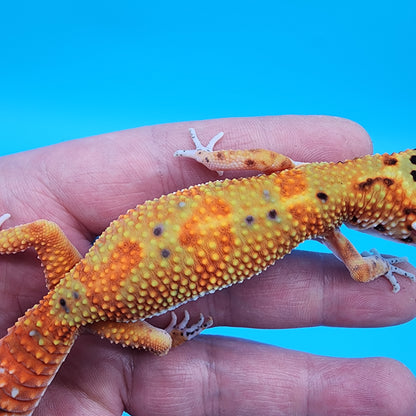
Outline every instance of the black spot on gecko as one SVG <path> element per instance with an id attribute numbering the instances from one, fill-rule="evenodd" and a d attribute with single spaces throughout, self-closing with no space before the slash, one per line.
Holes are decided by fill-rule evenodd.
<path id="1" fill-rule="evenodd" d="M 208 163 L 209 163 L 209 158 L 207 157 L 205 157 L 205 162 Z"/>
<path id="2" fill-rule="evenodd" d="M 255 161 L 251 159 L 246 159 L 244 162 L 245 166 L 249 167 L 249 168 L 255 164 Z"/>
<path id="3" fill-rule="evenodd" d="M 406 216 L 411 214 L 415 214 L 416 216 L 416 209 L 414 208 L 404 208 L 403 211 L 404 215 L 406 215 Z"/>
<path id="4" fill-rule="evenodd" d="M 397 164 L 398 160 L 396 158 L 387 155 L 383 157 L 383 163 L 388 166 L 392 166 Z"/>
<path id="5" fill-rule="evenodd" d="M 368 189 L 374 185 L 374 183 L 382 181 L 385 185 L 389 187 L 394 184 L 394 180 L 390 178 L 384 177 L 386 178 L 379 177 L 375 177 L 377 178 L 367 178 L 367 180 L 358 184 L 358 188 L 363 191 L 367 191 Z"/>
<path id="6" fill-rule="evenodd" d="M 357 223 L 358 222 L 358 218 L 355 216 L 353 216 L 350 221 L 352 223 Z"/>
<path id="7" fill-rule="evenodd" d="M 404 238 L 400 241 L 403 241 L 405 243 L 413 243 L 413 238 L 409 236 L 409 237 Z"/>
<path id="8" fill-rule="evenodd" d="M 318 192 L 316 195 L 322 202 L 326 202 L 328 199 L 328 195 L 326 193 L 322 192 Z"/>
<path id="9" fill-rule="evenodd" d="M 380 232 L 385 232 L 386 230 L 385 226 L 383 224 L 379 224 L 375 227 L 374 228 L 374 229 Z"/>
<path id="10" fill-rule="evenodd" d="M 249 225 L 251 225 L 254 221 L 254 217 L 250 215 L 245 218 L 245 222 Z"/>
<path id="11" fill-rule="evenodd" d="M 410 158 L 410 160 L 412 164 L 416 164 L 416 155 L 412 155 Z"/>
<path id="12" fill-rule="evenodd" d="M 60 298 L 59 302 L 62 307 L 66 313 L 69 313 L 69 309 L 66 303 L 65 299 L 61 298 Z"/>
<path id="13" fill-rule="evenodd" d="M 162 257 L 164 258 L 168 258 L 170 255 L 170 251 L 167 249 L 162 249 L 161 252 Z"/>
<path id="14" fill-rule="evenodd" d="M 412 176 L 414 181 L 416 182 L 416 172 L 414 169 L 412 172 L 411 170 L 411 174 Z"/>
<path id="15" fill-rule="evenodd" d="M 374 181 L 375 180 L 371 178 L 367 178 L 367 180 L 358 184 L 358 188 L 361 190 L 366 190 L 371 187 Z"/>
<path id="16" fill-rule="evenodd" d="M 73 298 L 75 299 L 79 299 L 79 293 L 77 291 L 73 291 L 72 294 Z"/>
<path id="17" fill-rule="evenodd" d="M 154 235 L 156 236 L 160 236 L 163 232 L 163 227 L 161 225 L 157 225 L 159 226 L 154 227 L 153 232 Z"/>
<path id="18" fill-rule="evenodd" d="M 274 209 L 273 209 L 269 211 L 267 215 L 269 219 L 272 219 L 273 220 L 277 218 L 277 211 Z"/>

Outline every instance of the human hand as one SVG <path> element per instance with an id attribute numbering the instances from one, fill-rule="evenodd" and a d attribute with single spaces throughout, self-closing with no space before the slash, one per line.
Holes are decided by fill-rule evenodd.
<path id="1" fill-rule="evenodd" d="M 241 340 L 203 335 L 171 351 L 164 357 L 156 357 L 148 353 L 121 348 L 95 336 L 85 334 L 80 337 L 33 415 L 120 415 L 124 409 L 133 415 L 197 415 L 201 414 L 264 415 L 413 415 L 416 411 L 416 381 L 403 365 L 388 359 L 339 359 L 314 356 Z M 11 212 L 12 218 L 6 223 L 7 227 L 43 218 L 57 222 L 76 247 L 85 254 L 95 237 L 118 215 L 146 200 L 198 183 L 217 178 L 214 173 L 193 162 L 175 159 L 171 156 L 176 149 L 189 147 L 188 127 L 195 127 L 200 137 L 208 139 L 221 130 L 226 132 L 219 148 L 269 148 L 301 161 L 340 160 L 371 152 L 371 145 L 366 133 L 356 124 L 338 118 L 289 116 L 251 119 L 228 119 L 147 127 L 103 135 L 0 158 L 1 188 L 0 213 Z M 409 288 L 392 297 L 388 283 L 381 278 L 367 286 L 354 282 L 343 265 L 332 256 L 317 253 L 295 252 L 270 268 L 259 277 L 188 304 L 178 310 L 179 318 L 186 307 L 194 318 L 201 312 L 206 316 L 211 315 L 217 325 L 275 328 L 321 325 L 356 326 L 376 326 L 397 324 L 413 317 L 416 286 L 403 282 Z M 0 316 L 3 331 L 46 293 L 42 271 L 32 252 L 5 257 L 0 258 L 2 297 Z M 170 317 L 162 316 L 151 320 L 156 326 L 165 327 Z"/>

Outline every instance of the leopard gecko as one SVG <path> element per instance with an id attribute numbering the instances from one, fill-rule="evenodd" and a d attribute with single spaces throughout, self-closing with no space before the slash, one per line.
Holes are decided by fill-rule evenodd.
<path id="1" fill-rule="evenodd" d="M 155 328 L 146 321 L 150 317 L 171 311 L 182 304 L 249 278 L 263 271 L 306 239 L 316 239 L 328 246 L 344 263 L 354 280 L 365 283 L 383 275 L 391 284 L 393 292 L 398 292 L 400 287 L 395 274 L 414 280 L 415 276 L 397 266 L 404 258 L 384 257 L 375 251 L 361 255 L 339 229 L 342 223 L 362 231 L 370 231 L 406 244 L 414 245 L 416 240 L 416 149 L 399 153 L 367 156 L 336 163 L 300 163 L 280 154 L 263 149 L 213 151 L 214 146 L 223 133 L 216 135 L 206 147 L 202 145 L 194 130 L 190 129 L 196 149 L 175 152 L 176 156 L 189 157 L 220 173 L 225 170 L 258 170 L 262 174 L 246 178 L 217 180 L 172 193 L 144 203 L 128 211 L 110 224 L 83 258 L 54 222 L 40 220 L 0 231 L 0 254 L 10 254 L 34 248 L 43 266 L 49 292 L 40 302 L 25 313 L 0 341 L 0 415 L 31 415 L 83 327 L 121 345 L 149 350 L 159 355 L 167 354 L 170 348 L 194 337 L 212 324 L 212 318 L 201 316 L 195 324 L 190 324 L 189 314 L 179 321 L 173 311 L 171 322 L 166 329 Z M 10 217 L 6 213 L 0 220 L 4 222 Z"/>

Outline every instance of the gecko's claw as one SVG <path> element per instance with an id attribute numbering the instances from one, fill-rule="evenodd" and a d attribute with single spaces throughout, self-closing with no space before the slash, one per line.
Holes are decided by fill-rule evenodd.
<path id="1" fill-rule="evenodd" d="M 177 346 L 186 341 L 193 339 L 203 331 L 213 325 L 213 321 L 212 317 L 205 318 L 202 312 L 198 321 L 192 325 L 188 326 L 190 318 L 189 312 L 185 310 L 184 314 L 184 318 L 178 323 L 177 316 L 175 312 L 171 312 L 171 321 L 165 329 L 172 337 L 173 341 L 173 346 Z"/>

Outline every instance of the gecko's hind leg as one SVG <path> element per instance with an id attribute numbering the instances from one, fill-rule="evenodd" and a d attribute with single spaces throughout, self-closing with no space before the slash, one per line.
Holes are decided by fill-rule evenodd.
<path id="1" fill-rule="evenodd" d="M 122 346 L 147 350 L 159 355 L 164 355 L 169 351 L 172 346 L 172 339 L 169 333 L 164 330 L 154 326 L 145 321 L 125 322 L 102 321 L 91 324 L 86 328 L 90 331 L 97 334 L 103 338 L 109 339 L 112 343 L 121 344 Z"/>
<path id="2" fill-rule="evenodd" d="M 45 220 L 38 220 L 31 223 L 21 225 L 0 231 L 0 254 L 11 254 L 24 251 L 30 247 L 34 247 L 43 266 L 47 285 L 49 289 L 54 287 L 66 273 L 74 267 L 74 265 L 80 261 L 81 255 L 68 239 L 58 225 L 53 222 Z M 0 227 L 10 216 L 9 214 L 5 214 L 0 217 Z"/>
<path id="3" fill-rule="evenodd" d="M 199 321 L 192 325 L 188 326 L 189 320 L 189 313 L 185 310 L 185 316 L 178 324 L 176 315 L 173 311 L 170 324 L 164 329 L 158 328 L 145 321 L 125 322 L 102 321 L 91 324 L 87 328 L 92 332 L 97 334 L 103 338 L 109 339 L 111 342 L 134 348 L 142 349 L 150 351 L 158 355 L 164 355 L 172 348 L 194 338 L 204 330 L 212 325 L 212 318 L 205 319 L 201 313 Z"/>

